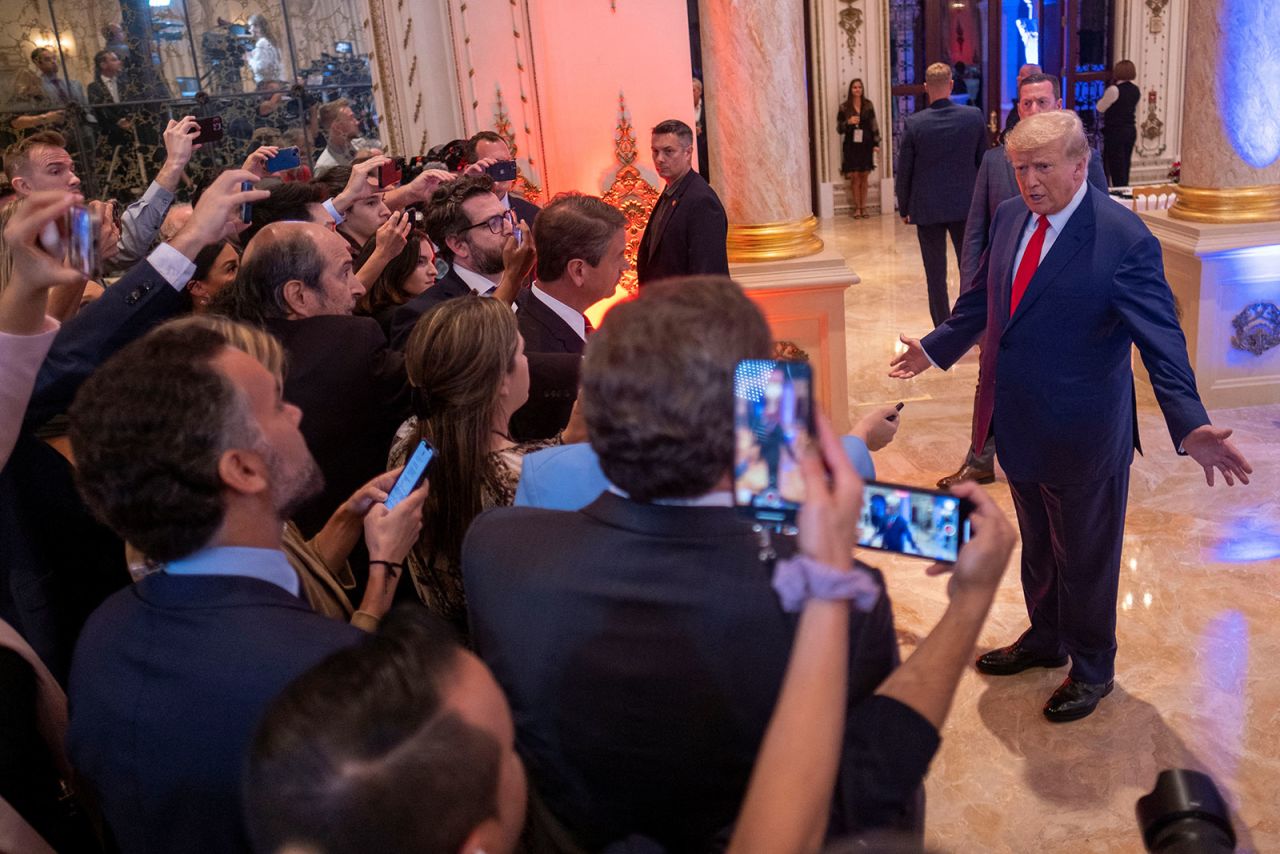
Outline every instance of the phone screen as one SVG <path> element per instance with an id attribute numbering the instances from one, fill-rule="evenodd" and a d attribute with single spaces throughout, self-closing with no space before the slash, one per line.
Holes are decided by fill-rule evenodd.
<path id="1" fill-rule="evenodd" d="M 894 484 L 870 481 L 865 484 L 862 511 L 858 524 L 859 546 L 921 557 L 943 562 L 954 563 L 961 545 L 970 539 L 969 516 L 972 506 L 970 502 L 946 493 Z"/>
<path id="2" fill-rule="evenodd" d="M 422 440 L 410 458 L 390 491 L 384 504 L 388 509 L 392 509 L 418 487 L 425 475 L 427 467 L 435 453 L 433 448 Z"/>
<path id="3" fill-rule="evenodd" d="M 267 158 L 265 166 L 268 173 L 272 173 L 295 168 L 300 165 L 300 153 L 297 147 L 283 148 L 273 157 Z"/>
<path id="4" fill-rule="evenodd" d="M 734 492 L 735 504 L 743 513 L 763 522 L 792 524 L 805 496 L 800 460 L 812 436 L 813 424 L 811 368 L 807 363 L 769 360 L 743 360 L 736 368 L 734 381 L 735 432 Z"/>
<path id="5" fill-rule="evenodd" d="M 66 251 L 66 264 L 87 277 L 94 276 L 97 267 L 96 238 L 97 222 L 87 207 L 77 205 L 70 208 L 67 214 L 66 232 L 67 236 Z"/>

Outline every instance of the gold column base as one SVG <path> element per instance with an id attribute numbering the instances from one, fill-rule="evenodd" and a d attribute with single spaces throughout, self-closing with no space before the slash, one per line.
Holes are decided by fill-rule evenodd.
<path id="1" fill-rule="evenodd" d="M 1234 223 L 1280 221 L 1280 185 L 1267 185 L 1224 188 L 1197 188 L 1199 187 L 1178 186 L 1176 202 L 1168 211 L 1171 218 L 1204 223 Z"/>
<path id="2" fill-rule="evenodd" d="M 727 238 L 728 260 L 732 262 L 753 262 L 782 260 L 812 255 L 822 251 L 824 243 L 816 234 L 818 223 L 816 216 L 811 215 L 803 220 L 749 225 L 729 225 Z"/>

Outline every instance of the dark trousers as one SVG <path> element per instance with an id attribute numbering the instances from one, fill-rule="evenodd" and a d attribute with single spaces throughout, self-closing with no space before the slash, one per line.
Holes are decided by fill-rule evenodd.
<path id="1" fill-rule="evenodd" d="M 1122 473 L 1103 480 L 1063 486 L 1021 481 L 1010 481 L 1022 542 L 1021 580 L 1031 626 L 1019 642 L 1033 654 L 1048 656 L 1071 655 L 1070 676 L 1086 683 L 1103 683 L 1114 677 L 1116 608 L 1129 475 L 1127 466 Z"/>
<path id="2" fill-rule="evenodd" d="M 926 276 L 930 314 L 935 328 L 945 321 L 951 313 L 951 304 L 948 298 L 947 278 L 946 239 L 950 233 L 958 264 L 960 258 L 965 226 L 965 220 L 924 225 L 917 224 L 917 235 Z"/>
<path id="3" fill-rule="evenodd" d="M 986 471 L 993 471 L 995 458 L 995 436 L 994 423 L 988 426 L 987 436 L 982 448 L 976 453 L 971 440 L 964 464 L 970 467 Z M 980 358 L 978 380 L 975 388 L 974 405 L 971 428 L 971 435 L 976 432 L 978 416 L 978 403 L 982 380 L 981 358 Z M 982 348 L 980 343 L 979 348 L 980 357 Z"/>
<path id="4" fill-rule="evenodd" d="M 1129 186 L 1131 157 L 1136 141 L 1136 127 L 1124 127 L 1103 130 L 1103 158 L 1104 170 L 1110 187 L 1122 187 Z"/>

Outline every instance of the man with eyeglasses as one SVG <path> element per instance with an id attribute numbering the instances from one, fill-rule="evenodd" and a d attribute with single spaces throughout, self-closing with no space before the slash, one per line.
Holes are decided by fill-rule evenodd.
<path id="1" fill-rule="evenodd" d="M 400 307 L 392 317 L 391 344 L 402 350 L 419 316 L 445 300 L 473 293 L 482 296 L 498 296 L 508 262 L 518 246 L 514 232 L 517 225 L 527 234 L 527 223 L 517 223 L 493 191 L 493 180 L 487 175 L 462 177 L 438 189 L 427 206 L 425 228 L 440 255 L 449 265 L 449 269 L 432 287 Z M 523 275 L 513 267 L 507 278 L 515 277 L 516 288 Z M 504 287 L 500 292 L 514 298 L 514 288 Z"/>

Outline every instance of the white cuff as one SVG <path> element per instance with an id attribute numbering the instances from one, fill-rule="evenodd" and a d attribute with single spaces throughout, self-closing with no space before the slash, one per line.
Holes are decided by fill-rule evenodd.
<path id="1" fill-rule="evenodd" d="M 334 200 L 332 197 L 323 201 L 322 205 L 333 220 L 335 225 L 341 225 L 345 218 L 338 210 L 334 204 Z"/>
<path id="2" fill-rule="evenodd" d="M 167 243 L 162 243 L 150 253 L 146 261 L 177 291 L 182 291 L 195 273 L 195 263 Z"/>
<path id="3" fill-rule="evenodd" d="M 941 368 L 938 364 L 933 358 L 927 351 L 922 344 L 921 346 L 921 350 L 924 354 L 932 366 L 941 370 L 946 370 Z"/>

